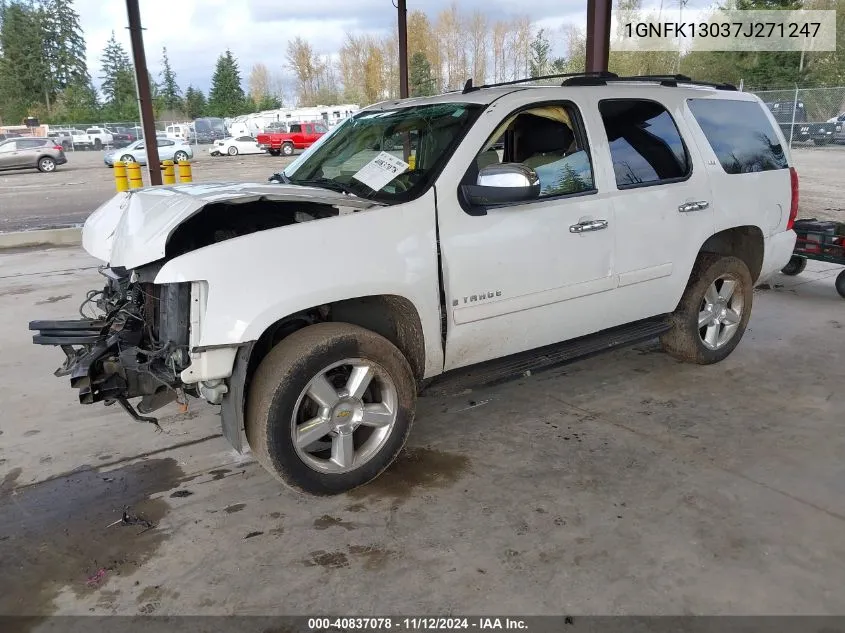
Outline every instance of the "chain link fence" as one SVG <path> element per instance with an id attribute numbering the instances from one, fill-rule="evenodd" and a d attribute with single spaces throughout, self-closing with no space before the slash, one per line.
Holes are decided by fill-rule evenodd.
<path id="1" fill-rule="evenodd" d="M 845 87 L 797 88 L 759 91 L 745 89 L 756 95 L 766 103 L 780 125 L 785 137 L 792 147 L 811 145 L 825 146 L 830 145 L 845 149 Z"/>

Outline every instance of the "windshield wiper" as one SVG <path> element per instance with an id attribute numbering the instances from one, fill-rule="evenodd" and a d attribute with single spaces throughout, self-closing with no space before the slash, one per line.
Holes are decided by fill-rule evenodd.
<path id="1" fill-rule="evenodd" d="M 306 186 L 312 186 L 331 190 L 349 195 L 358 196 L 351 187 L 330 179 L 324 178 L 318 178 L 320 179 L 302 180 L 288 180 L 290 184 Z"/>

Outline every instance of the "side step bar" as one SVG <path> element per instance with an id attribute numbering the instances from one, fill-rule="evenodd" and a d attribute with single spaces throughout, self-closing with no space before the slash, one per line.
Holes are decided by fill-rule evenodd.
<path id="1" fill-rule="evenodd" d="M 670 330 L 668 315 L 637 322 L 605 330 L 583 337 L 494 360 L 470 367 L 452 370 L 434 378 L 421 392 L 421 396 L 438 396 L 455 395 L 467 389 L 493 385 L 522 377 L 526 371 L 536 371 L 551 368 L 606 351 L 650 340 Z"/>

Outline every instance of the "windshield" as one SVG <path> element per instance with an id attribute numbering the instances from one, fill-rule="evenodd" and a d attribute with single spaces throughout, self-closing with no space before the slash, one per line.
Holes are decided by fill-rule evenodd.
<path id="1" fill-rule="evenodd" d="M 404 202 L 416 198 L 427 190 L 483 109 L 480 105 L 459 103 L 411 106 L 393 110 L 364 112 L 340 124 L 285 170 L 284 174 L 291 183 L 318 186 L 342 191 L 388 203 Z"/>

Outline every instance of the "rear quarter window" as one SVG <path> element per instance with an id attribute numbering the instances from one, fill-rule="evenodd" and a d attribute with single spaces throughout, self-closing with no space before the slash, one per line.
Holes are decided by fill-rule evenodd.
<path id="1" fill-rule="evenodd" d="M 789 168 L 788 162 L 778 134 L 763 110 L 763 106 L 758 102 L 721 99 L 690 99 L 687 104 L 724 170 L 729 174 L 740 174 Z"/>

